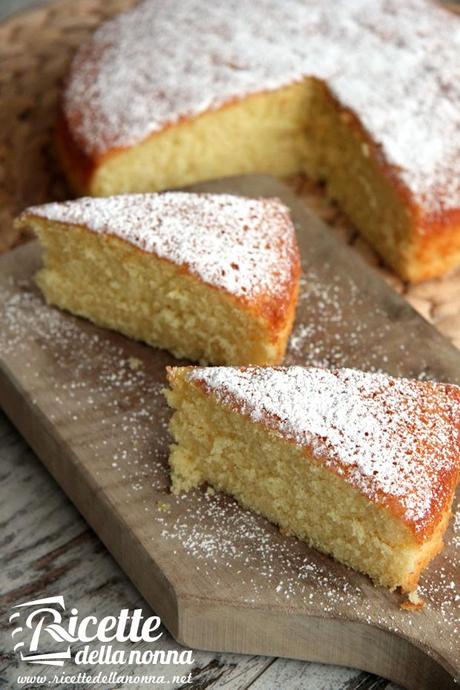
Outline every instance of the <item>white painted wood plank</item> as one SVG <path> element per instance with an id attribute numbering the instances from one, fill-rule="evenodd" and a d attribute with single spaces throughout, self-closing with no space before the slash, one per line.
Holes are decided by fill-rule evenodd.
<path id="1" fill-rule="evenodd" d="M 164 402 L 142 389 L 143 381 L 161 388 L 166 355 L 105 331 L 95 332 L 91 325 L 47 308 L 29 281 L 39 259 L 30 245 L 2 259 L 20 274 L 11 283 L 5 270 L 6 293 L 16 290 L 12 298 L 6 297 L 2 308 L 6 316 L 3 346 L 2 402 L 53 473 L 91 521 L 149 601 L 159 608 L 168 596 L 170 609 L 161 609 L 169 628 L 197 647 L 273 653 L 273 637 L 268 644 L 267 633 L 277 635 L 277 653 L 358 665 L 392 675 L 388 668 L 377 665 L 391 657 L 396 668 L 407 674 L 405 681 L 424 684 L 425 667 L 408 652 L 397 636 L 391 644 L 386 637 L 377 645 L 368 626 L 377 615 L 379 630 L 383 627 L 379 606 L 384 604 L 383 617 L 391 614 L 391 633 L 400 622 L 412 639 L 415 624 L 428 620 L 398 611 L 398 597 L 372 587 L 367 580 L 280 534 L 248 513 L 251 529 L 234 532 L 235 509 L 222 496 L 218 517 L 206 508 L 199 531 L 194 532 L 198 496 L 190 495 L 179 501 L 170 496 L 167 463 L 167 439 L 159 419 L 164 419 Z M 397 343 L 412 335 L 410 329 L 418 329 L 417 354 L 424 351 L 428 361 L 444 372 L 453 371 L 459 355 L 435 334 L 390 293 L 375 284 L 375 300 L 386 298 L 379 317 L 388 312 L 387 328 L 371 330 L 385 333 L 385 348 L 398 349 L 393 366 L 420 366 L 418 358 L 402 361 Z M 327 236 L 293 199 L 290 203 L 298 221 L 304 261 L 313 261 L 313 242 L 306 241 L 311 232 L 321 245 Z M 174 596 L 149 589 L 160 577 L 152 575 L 160 556 L 163 573 L 181 595 L 179 628 L 174 610 Z M 361 615 L 365 624 L 356 632 L 340 628 L 341 609 L 334 615 L 333 605 L 342 605 L 355 621 Z M 243 569 L 217 548 L 225 519 L 228 528 L 225 539 L 244 562 Z M 317 640 L 323 612 L 330 614 L 329 630 L 322 633 L 344 641 L 338 647 Z M 268 562 L 256 546 L 260 541 L 254 520 L 268 542 L 277 543 Z M 307 570 L 318 575 L 300 581 L 293 552 L 305 563 L 322 564 Z M 142 359 L 142 380 L 133 379 L 131 370 L 124 365 L 135 355 Z M 334 593 L 339 572 L 344 582 L 352 579 L 353 602 L 343 588 Z M 303 303 L 299 309 L 299 319 L 311 319 L 316 296 L 309 296 L 307 314 Z M 285 193 L 279 184 L 262 177 L 259 183 L 252 178 L 251 184 L 275 185 L 280 195 Z M 444 613 L 435 634 L 436 644 L 446 627 Z M 214 546 L 211 552 L 199 550 L 211 535 Z M 357 356 L 356 341 L 353 337 L 348 356 Z M 52 558 L 76 547 L 72 540 Z M 247 571 L 248 560 L 254 552 L 259 560 Z M 165 499 L 171 508 L 167 515 L 158 508 Z M 341 297 L 351 284 L 348 269 Z M 294 614 L 306 612 L 313 617 L 313 623 Z M 265 618 L 260 617 L 259 605 L 267 607 Z M 331 283 L 329 274 L 322 277 L 325 287 Z M 288 552 L 280 559 L 280 550 L 288 544 Z M 241 178 L 238 183 L 245 189 L 249 181 Z M 365 320 L 376 311 L 365 309 Z M 115 377 L 116 385 L 111 389 L 107 382 Z M 141 541 L 144 553 L 133 549 Z M 273 612 L 274 605 L 280 605 L 278 618 Z M 370 349 L 366 330 L 366 353 Z M 285 620 L 280 634 L 279 619 Z M 313 597 L 306 597 L 309 586 Z M 249 579 L 240 574 L 249 571 Z"/>
<path id="2" fill-rule="evenodd" d="M 98 539 L 16 431 L 0 411 L 0 523 L 2 527 L 0 542 L 0 594 L 0 636 L 5 642 L 1 650 L 4 655 L 0 680 L 8 688 L 15 687 L 18 675 L 33 672 L 33 667 L 18 662 L 10 643 L 10 630 L 7 621 L 12 606 L 25 600 L 63 594 L 69 607 L 74 605 L 82 615 L 118 615 L 121 608 L 142 608 L 146 615 L 152 615 L 152 611 L 116 564 Z M 260 674 L 270 662 L 268 658 L 201 652 L 194 652 L 195 663 L 186 668 L 171 666 L 161 669 L 165 676 L 165 687 L 175 688 L 180 686 L 171 682 L 175 675 L 191 671 L 194 687 L 222 689 L 227 688 L 244 687 Z M 159 649 L 182 649 L 164 627 Z M 133 665 L 117 668 L 119 672 L 135 675 L 146 673 L 146 667 Z M 76 665 L 69 664 L 63 667 L 62 672 L 72 674 L 76 673 Z M 149 648 L 149 643 L 140 643 L 134 648 L 144 651 Z M 90 666 L 82 666 L 79 671 L 95 672 Z M 128 643 L 119 648 L 131 649 Z"/>
<path id="3" fill-rule="evenodd" d="M 353 669 L 336 666 L 330 666 L 319 664 L 305 663 L 280 659 L 276 659 L 264 673 L 250 685 L 250 690 L 278 690 L 282 688 L 289 688 L 289 690 L 382 690 L 389 687 L 389 682 L 372 675 Z M 397 685 L 393 685 L 393 690 L 400 690 Z"/>

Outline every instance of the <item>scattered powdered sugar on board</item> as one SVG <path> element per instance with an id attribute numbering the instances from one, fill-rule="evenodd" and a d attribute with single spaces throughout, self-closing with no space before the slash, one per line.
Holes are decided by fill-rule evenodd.
<path id="1" fill-rule="evenodd" d="M 455 652 L 457 645 L 460 597 L 456 594 L 457 564 L 444 557 L 437 557 L 436 570 L 423 573 L 419 593 L 426 602 L 424 614 L 411 614 L 400 609 L 401 600 L 398 595 L 373 586 L 367 577 L 349 569 L 292 537 L 284 535 L 273 525 L 251 511 L 244 509 L 228 496 L 195 489 L 186 494 L 168 497 L 168 511 L 162 507 L 150 514 L 161 525 L 161 538 L 170 544 L 174 556 L 183 560 L 185 566 L 190 558 L 198 578 L 212 582 L 222 599 L 244 598 L 244 603 L 256 606 L 266 604 L 268 594 L 275 611 L 277 605 L 292 605 L 298 613 L 305 611 L 314 615 L 341 617 L 379 625 L 397 633 L 416 634 L 421 641 L 427 631 L 425 616 L 431 609 L 442 612 L 441 625 L 443 638 L 447 636 L 450 651 Z M 231 573 L 235 585 L 233 591 L 227 579 L 222 580 L 222 572 Z"/>
<path id="2" fill-rule="evenodd" d="M 207 283 L 220 288 L 244 300 L 263 299 L 269 306 L 275 296 L 290 298 L 299 262 L 295 231 L 287 208 L 278 199 L 250 199 L 225 194 L 219 195 L 172 192 L 160 194 L 133 194 L 102 198 L 83 198 L 73 201 L 57 202 L 29 208 L 25 214 L 73 225 L 81 225 L 96 233 L 113 235 L 141 249 L 184 267 Z"/>
<path id="3" fill-rule="evenodd" d="M 440 611 L 444 622 L 458 649 L 458 642 L 460 631 L 460 603 L 459 580 L 460 558 L 460 506 L 458 501 L 454 501 L 453 514 L 446 538 L 451 545 L 449 558 L 444 551 L 436 558 L 436 577 L 428 577 L 422 578 L 418 591 L 422 598 L 427 601 L 428 605 Z"/>
<path id="4" fill-rule="evenodd" d="M 358 346 L 366 337 L 366 325 L 360 320 L 353 321 L 344 314 L 344 293 L 343 278 L 332 275 L 329 283 L 325 286 L 315 269 L 310 269 L 301 275 L 300 280 L 298 311 L 305 306 L 308 311 L 308 319 L 302 318 L 295 324 L 289 340 L 288 349 L 284 362 L 288 365 L 298 363 L 300 355 L 304 365 L 328 368 L 346 366 L 349 353 L 344 353 L 343 340 L 343 330 L 347 328 L 347 341 L 348 349 Z M 385 352 L 374 349 L 367 353 L 366 370 L 371 371 L 383 371 L 386 360 Z M 346 301 L 356 309 L 362 303 L 363 297 L 355 284 L 350 280 L 347 285 Z M 386 328 L 382 332 L 383 339 L 386 330 L 390 328 L 390 324 L 386 324 Z"/>
<path id="5" fill-rule="evenodd" d="M 0 356 L 13 361 L 17 358 L 39 385 L 46 377 L 47 389 L 48 417 L 65 432 L 68 425 L 79 424 L 85 426 L 85 435 L 95 439 L 92 447 L 95 461 L 104 457 L 109 446 L 112 454 L 112 467 L 118 469 L 122 479 L 131 478 L 130 492 L 147 475 L 151 483 L 163 488 L 170 486 L 167 468 L 156 463 L 157 457 L 167 449 L 167 421 L 169 414 L 163 403 L 164 382 L 156 380 L 140 361 L 127 354 L 117 335 L 94 328 L 91 324 L 46 305 L 38 291 L 28 282 L 17 284 L 11 280 L 6 286 L 0 286 Z M 152 430 L 152 415 L 156 423 Z"/>
<path id="6" fill-rule="evenodd" d="M 453 542 L 455 546 L 458 550 L 458 556 L 460 561 L 460 512 L 456 512 L 454 516 L 453 521 Z"/>
<path id="7" fill-rule="evenodd" d="M 460 101 L 460 19 L 429 0 L 380 0 L 370 3 L 365 0 L 350 0 L 338 3 L 321 3 L 310 0 L 258 0 L 257 4 L 239 0 L 216 2 L 208 0 L 150 0 L 102 25 L 87 44 L 83 45 L 73 63 L 64 97 L 64 111 L 73 137 L 89 155 L 98 157 L 114 147 L 127 147 L 164 128 L 255 93 L 274 90 L 312 75 L 325 82 L 343 105 L 353 110 L 402 180 L 430 212 L 458 206 L 460 195 L 460 117 L 457 105 Z"/>
<path id="8" fill-rule="evenodd" d="M 31 282 L 0 279 L 0 357 L 16 372 L 25 367 L 40 386 L 40 405 L 47 405 L 52 421 L 64 432 L 67 427 L 72 436 L 72 422 L 80 422 L 86 441 L 90 441 L 100 488 L 119 486 L 127 503 L 135 502 L 151 527 L 154 550 L 170 551 L 182 559 L 192 581 L 197 577 L 212 589 L 252 606 L 265 606 L 268 601 L 281 607 L 289 605 L 296 611 L 335 617 L 341 616 L 383 626 L 400 634 L 414 634 L 423 641 L 426 634 L 425 616 L 431 611 L 439 626 L 446 645 L 454 652 L 458 643 L 458 597 L 452 587 L 458 565 L 448 536 L 448 548 L 422 577 L 421 593 L 427 602 L 424 614 L 411 614 L 400 610 L 398 596 L 372 586 L 368 579 L 312 549 L 293 537 L 283 536 L 278 529 L 259 516 L 242 508 L 228 496 L 195 490 L 185 495 L 174 496 L 169 493 L 168 446 L 170 439 L 166 428 L 170 413 L 161 393 L 164 383 L 156 378 L 158 367 L 178 362 L 166 354 L 143 346 L 47 306 Z M 457 515 L 454 543 L 459 544 L 460 523 Z M 228 589 L 229 577 L 235 584 L 235 590 Z"/>
<path id="9" fill-rule="evenodd" d="M 378 373 L 388 373 L 390 340 L 396 326 L 389 319 L 384 309 L 374 304 L 372 308 L 372 318 L 379 321 L 375 329 L 369 330 L 369 313 L 366 320 L 362 318 L 364 309 L 369 309 L 369 298 L 358 287 L 352 278 L 337 274 L 333 265 L 324 261 L 321 272 L 310 266 L 303 266 L 303 272 L 300 277 L 299 299 L 297 309 L 297 318 L 292 331 L 283 363 L 287 365 L 298 364 L 323 368 L 351 367 Z M 415 362 L 412 352 L 403 342 L 393 343 L 396 348 L 400 371 L 391 372 L 398 375 L 413 370 L 410 377 L 422 380 L 434 380 L 433 376 L 421 353 Z"/>
<path id="10" fill-rule="evenodd" d="M 187 375 L 189 380 L 198 384 L 223 404 L 264 425 L 306 449 L 372 500 L 385 505 L 394 501 L 401 507 L 405 520 L 416 532 L 425 530 L 450 498 L 458 471 L 460 447 L 460 390 L 457 386 L 413 381 L 350 369 L 332 370 L 292 366 L 288 367 L 248 367 L 243 369 L 228 367 L 192 368 Z"/>
<path id="11" fill-rule="evenodd" d="M 316 270 L 309 268 L 300 278 L 299 298 L 298 303 L 299 307 L 305 304 L 309 307 L 309 316 L 308 321 L 302 318 L 299 324 L 295 324 L 289 340 L 287 362 L 291 353 L 294 361 L 302 353 L 305 365 L 329 368 L 333 362 L 337 367 L 342 365 L 344 356 L 342 344 L 343 337 L 341 332 L 348 324 L 344 314 L 344 295 L 343 276 L 336 279 L 332 276 L 331 280 L 326 286 L 320 279 Z M 350 280 L 347 285 L 346 300 L 356 308 L 362 301 L 362 296 L 358 287 Z M 366 327 L 361 321 L 357 321 L 348 331 L 349 344 L 353 346 L 358 343 L 359 339 Z M 336 342 L 329 342 L 331 331 L 336 337 Z M 378 365 L 384 364 L 386 360 L 379 358 Z M 323 265 L 323 270 L 329 267 Z M 316 341 L 317 345 L 312 347 Z"/>
<path id="12" fill-rule="evenodd" d="M 171 510 L 176 512 L 173 520 L 161 514 L 158 519 L 163 528 L 161 534 L 163 539 L 179 544 L 196 562 L 195 567 L 198 572 L 211 568 L 214 573 L 225 568 L 250 584 L 250 603 L 254 603 L 268 583 L 276 595 L 288 600 L 297 596 L 304 596 L 307 602 L 313 595 L 307 590 L 312 586 L 325 589 L 331 606 L 326 611 L 331 612 L 338 599 L 343 601 L 362 596 L 362 589 L 338 571 L 331 575 L 328 558 L 309 550 L 295 538 L 282 536 L 274 526 L 252 512 L 242 508 L 232 499 L 226 496 L 194 490 L 189 494 L 171 497 Z"/>

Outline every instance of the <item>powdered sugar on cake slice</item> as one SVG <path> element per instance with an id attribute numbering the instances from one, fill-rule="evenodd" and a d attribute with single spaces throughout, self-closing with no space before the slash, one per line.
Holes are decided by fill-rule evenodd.
<path id="1" fill-rule="evenodd" d="M 380 374 L 368 373 L 350 369 L 330 370 L 295 366 L 286 368 L 192 368 L 187 377 L 215 396 L 218 401 L 267 426 L 284 437 L 305 448 L 371 499 L 393 507 L 417 533 L 426 529 L 432 516 L 446 507 L 460 468 L 460 388 L 452 385 L 397 379 Z"/>
<path id="2" fill-rule="evenodd" d="M 277 199 L 251 199 L 227 195 L 194 194 L 173 192 L 161 194 L 133 194 L 102 198 L 85 197 L 77 200 L 31 207 L 24 213 L 63 223 L 80 225 L 94 232 L 118 237 L 146 252 L 151 253 L 185 267 L 205 282 L 244 300 L 283 295 L 297 273 L 299 260 L 294 228 L 287 208 Z"/>
<path id="3" fill-rule="evenodd" d="M 342 104 L 352 109 L 417 199 L 432 211 L 460 205 L 460 78 L 460 18 L 430 0 L 395 0 L 324 2 L 309 0 L 259 0 L 255 4 L 242 0 L 215 1 L 211 0 L 149 0 L 102 26 L 76 56 L 64 96 L 64 111 L 74 139 L 91 156 L 103 155 L 113 148 L 131 146 L 149 135 L 188 118 L 256 93 L 273 90 L 310 76 L 324 80 Z"/>

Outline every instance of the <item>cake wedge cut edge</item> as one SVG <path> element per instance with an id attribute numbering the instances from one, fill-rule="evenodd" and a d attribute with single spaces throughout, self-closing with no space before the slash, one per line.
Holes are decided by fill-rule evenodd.
<path id="1" fill-rule="evenodd" d="M 299 285 L 300 259 L 295 230 L 288 209 L 280 200 L 272 198 L 253 199 L 228 195 L 171 192 L 162 194 L 138 194 L 101 198 L 88 198 L 27 208 L 18 219 L 17 225 L 33 227 L 44 249 L 44 265 L 37 275 L 37 283 L 49 303 L 148 344 L 169 350 L 176 356 L 204 363 L 242 365 L 279 363 L 283 358 L 294 319 Z"/>
<path id="2" fill-rule="evenodd" d="M 409 592 L 416 589 L 422 569 L 441 551 L 460 469 L 460 388 L 454 385 L 406 380 L 348 369 L 330 370 L 296 367 L 231 367 L 168 367 L 169 389 L 165 395 L 174 412 L 169 427 L 175 443 L 171 446 L 170 462 L 173 493 L 180 493 L 205 483 L 236 498 L 241 505 L 260 514 L 318 550 L 359 571 L 368 574 L 375 583 Z"/>
<path id="3" fill-rule="evenodd" d="M 63 169 L 76 192 L 100 196 L 124 192 L 160 191 L 225 176 L 267 172 L 280 177 L 303 174 L 318 182 L 380 255 L 405 280 L 417 282 L 441 275 L 460 263 L 460 122 L 457 104 L 460 100 L 460 19 L 436 2 L 423 0 L 390 0 L 331 2 L 266 0 L 253 4 L 240 0 L 211 3 L 207 0 L 170 0 L 166 3 L 143 2 L 102 25 L 80 48 L 72 62 L 60 100 L 56 142 Z"/>

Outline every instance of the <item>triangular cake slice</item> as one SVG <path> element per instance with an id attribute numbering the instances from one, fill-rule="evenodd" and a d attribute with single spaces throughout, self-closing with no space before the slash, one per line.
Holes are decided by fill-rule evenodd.
<path id="1" fill-rule="evenodd" d="M 226 195 L 176 193 L 136 194 L 102 198 L 86 198 L 28 208 L 19 218 L 18 225 L 32 225 L 45 249 L 44 266 L 36 279 L 48 302 L 132 337 L 169 350 L 177 356 L 203 362 L 238 365 L 279 363 L 283 356 L 295 314 L 300 266 L 295 230 L 287 209 L 278 199 L 252 199 Z"/>
<path id="2" fill-rule="evenodd" d="M 417 585 L 421 571 L 441 549 L 460 469 L 460 388 L 453 385 L 407 380 L 347 369 L 330 370 L 298 367 L 204 368 L 196 367 L 168 368 L 171 390 L 166 393 L 169 404 L 175 409 L 170 428 L 175 441 L 170 456 L 173 492 L 180 492 L 205 482 L 234 496 L 244 506 L 249 507 L 316 548 L 369 575 L 377 583 L 411 592 Z"/>

